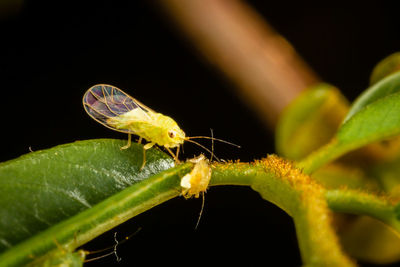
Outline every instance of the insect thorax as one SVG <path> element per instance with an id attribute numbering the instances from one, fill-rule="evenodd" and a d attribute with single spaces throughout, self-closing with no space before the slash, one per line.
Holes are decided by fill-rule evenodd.
<path id="1" fill-rule="evenodd" d="M 184 132 L 180 129 L 176 122 L 171 118 L 160 113 L 151 112 L 147 113 L 138 109 L 136 109 L 116 117 L 110 119 L 108 123 L 118 129 L 128 130 L 150 142 L 155 143 L 161 146 L 165 146 L 171 148 L 176 147 L 183 143 L 185 136 Z M 172 131 L 177 134 L 176 138 L 171 138 L 168 134 Z"/>

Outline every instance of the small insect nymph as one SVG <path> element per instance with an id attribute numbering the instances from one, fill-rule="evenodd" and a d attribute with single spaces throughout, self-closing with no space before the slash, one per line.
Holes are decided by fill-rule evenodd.
<path id="1" fill-rule="evenodd" d="M 212 139 L 234 145 L 223 140 L 204 136 L 186 137 L 184 132 L 173 119 L 160 113 L 155 112 L 121 90 L 113 86 L 104 84 L 100 84 L 90 87 L 83 97 L 83 105 L 87 113 L 95 120 L 108 128 L 128 134 L 128 144 L 120 149 L 126 149 L 130 147 L 131 143 L 131 133 L 139 136 L 139 143 L 144 139 L 148 141 L 144 146 L 144 158 L 142 168 L 145 163 L 145 151 L 156 144 L 163 147 L 172 155 L 176 162 L 178 162 L 179 148 L 186 141 L 194 143 L 211 153 L 209 150 L 200 144 L 190 139 L 201 138 Z M 170 150 L 176 148 L 175 154 Z"/>
<path id="2" fill-rule="evenodd" d="M 208 159 L 202 154 L 200 156 L 193 159 L 189 160 L 189 162 L 196 163 L 195 164 L 191 172 L 185 175 L 181 180 L 182 194 L 185 198 L 189 198 L 193 196 L 198 199 L 200 193 L 204 193 L 207 189 L 210 181 L 212 172 L 209 163 Z"/>
<path id="3" fill-rule="evenodd" d="M 191 172 L 182 177 L 180 184 L 182 188 L 182 194 L 186 199 L 193 196 L 197 199 L 202 194 L 202 205 L 201 209 L 195 228 L 199 225 L 200 219 L 203 212 L 205 200 L 205 193 L 207 189 L 211 179 L 212 170 L 208 159 L 202 154 L 195 158 L 189 160 L 187 161 L 191 162 L 195 164 Z"/>

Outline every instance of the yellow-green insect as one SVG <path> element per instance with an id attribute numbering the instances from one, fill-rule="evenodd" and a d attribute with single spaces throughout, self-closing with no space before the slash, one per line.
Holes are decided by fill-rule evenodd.
<path id="1" fill-rule="evenodd" d="M 131 143 L 131 134 L 139 135 L 139 143 L 144 139 L 148 141 L 144 146 L 144 151 L 151 148 L 156 144 L 163 147 L 174 157 L 175 161 L 178 161 L 179 149 L 182 144 L 186 141 L 192 142 L 200 146 L 204 149 L 211 153 L 207 148 L 189 139 L 200 138 L 206 138 L 232 144 L 223 140 L 204 136 L 186 137 L 184 132 L 173 119 L 160 113 L 155 112 L 121 90 L 113 86 L 104 84 L 98 84 L 88 89 L 83 98 L 83 105 L 87 113 L 94 119 L 108 128 L 128 134 L 128 144 L 120 149 L 129 148 Z M 175 154 L 170 150 L 176 148 Z M 145 157 L 142 165 L 145 165 Z"/>

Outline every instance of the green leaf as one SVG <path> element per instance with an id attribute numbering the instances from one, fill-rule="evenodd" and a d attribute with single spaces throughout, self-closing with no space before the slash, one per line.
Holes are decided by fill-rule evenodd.
<path id="1" fill-rule="evenodd" d="M 383 79 L 385 77 L 391 74 L 400 70 L 400 52 L 397 52 L 387 57 L 378 63 L 373 70 L 370 79 L 370 84 L 372 85 Z"/>
<path id="2" fill-rule="evenodd" d="M 380 221 L 367 216 L 360 216 L 358 217 L 346 222 L 344 229 L 338 229 L 342 245 L 347 253 L 359 260 L 370 263 L 379 264 L 386 264 L 398 262 L 400 259 L 400 237 L 393 229 Z"/>
<path id="3" fill-rule="evenodd" d="M 400 171 L 400 155 L 396 155 L 398 156 L 393 158 L 392 159 L 377 163 L 368 168 L 368 172 L 379 181 L 382 189 L 391 196 L 398 197 L 400 196 L 400 179 L 399 175 Z"/>
<path id="4" fill-rule="evenodd" d="M 64 145 L 41 151 L 30 153 L 19 158 L 5 162 L 0 164 L 0 252 L 80 212 L 88 209 L 105 199 L 118 192 L 155 174 L 174 166 L 174 161 L 168 156 L 156 149 L 146 151 L 146 166 L 140 171 L 143 158 L 143 146 L 134 143 L 128 150 L 119 150 L 126 142 L 121 140 L 100 139 L 94 140 L 82 141 Z"/>
<path id="5" fill-rule="evenodd" d="M 290 159 L 299 160 L 311 152 L 325 144 L 332 138 L 340 124 L 348 109 L 348 105 L 347 101 L 335 87 L 327 84 L 319 84 L 305 91 L 292 103 L 285 110 L 280 117 L 277 127 L 276 134 L 276 149 L 279 154 Z"/>
<path id="6" fill-rule="evenodd" d="M 377 192 L 380 190 L 380 186 L 375 179 L 368 176 L 364 169 L 352 166 L 348 166 L 341 164 L 337 164 L 333 163 L 325 166 L 319 169 L 313 173 L 312 177 L 323 186 L 328 189 L 334 189 L 341 188 L 345 187 L 349 189 L 355 189 L 362 190 L 370 192 Z"/>
<path id="7" fill-rule="evenodd" d="M 311 154 L 297 165 L 304 170 L 306 173 L 310 173 L 317 169 L 321 166 L 341 156 L 346 153 L 372 143 L 388 139 L 400 134 L 400 73 L 396 73 L 389 76 L 376 84 L 361 95 L 351 108 L 343 123 L 335 136 L 330 143 Z"/>
<path id="8" fill-rule="evenodd" d="M 353 116 L 358 112 L 367 106 L 378 100 L 382 98 L 396 93 L 400 91 L 400 72 L 397 72 L 386 77 L 375 84 L 369 88 L 359 96 L 356 100 L 352 105 L 348 113 L 343 121 L 343 124 L 349 120 Z"/>
<path id="9" fill-rule="evenodd" d="M 193 166 L 191 163 L 185 163 L 159 173 L 132 185 L 92 207 L 53 226 L 14 246 L 0 255 L 0 263 L 6 266 L 20 266 L 34 260 L 40 262 L 51 262 L 56 254 L 62 252 L 71 253 L 77 248 L 103 233 L 135 216 L 180 194 L 181 190 L 180 184 L 181 178 L 191 170 Z"/>
<path id="10" fill-rule="evenodd" d="M 358 148 L 364 145 L 381 140 L 383 140 L 396 135 L 400 133 L 400 93 L 396 93 L 378 100 L 367 106 L 352 116 L 352 118 L 346 121 L 339 130 L 337 134 L 337 139 L 341 144 L 353 149 Z M 400 90 L 400 82 L 398 86 Z"/>
<path id="11" fill-rule="evenodd" d="M 400 221 L 400 203 L 396 205 L 394 209 L 394 210 L 396 217 L 397 220 Z"/>

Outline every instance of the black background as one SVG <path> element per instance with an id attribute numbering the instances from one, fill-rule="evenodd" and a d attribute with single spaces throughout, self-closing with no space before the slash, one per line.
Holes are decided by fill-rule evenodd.
<path id="1" fill-rule="evenodd" d="M 212 68 L 173 27 L 154 2 L 148 1 L 111 1 L 25 1 L 18 13 L 0 18 L 1 46 L 0 54 L 1 126 L 1 138 L 0 161 L 9 160 L 32 150 L 38 150 L 78 140 L 98 138 L 127 138 L 122 134 L 111 131 L 88 118 L 81 105 L 81 98 L 86 89 L 96 83 L 109 83 L 122 89 L 150 107 L 175 119 L 188 135 L 209 135 L 209 128 L 214 129 L 214 136 L 240 144 L 242 149 L 216 144 L 216 154 L 222 158 L 248 161 L 274 152 L 272 135 L 252 111 L 236 94 L 233 85 Z M 193 230 L 202 204 L 200 200 L 174 199 L 136 217 L 92 242 L 86 249 L 99 249 L 113 244 L 113 235 L 116 230 L 120 239 L 142 227 L 141 231 L 128 242 L 119 246 L 118 252 L 123 261 L 118 264 L 113 256 L 87 265 L 130 265 L 147 264 L 151 266 L 161 260 L 166 264 L 183 265 L 231 264 L 297 266 L 301 264 L 293 224 L 289 216 L 278 208 L 262 199 L 248 188 L 221 187 L 210 189 L 206 196 L 206 206 L 198 230 Z M 249 2 L 277 30 L 290 41 L 300 54 L 323 80 L 339 87 L 351 101 L 367 87 L 370 73 L 374 65 L 385 56 L 400 50 L 400 22 L 396 8 L 390 5 L 376 2 L 372 4 L 337 6 L 293 5 L 292 2 L 269 3 L 254 0 Z M 185 158 L 201 152 L 198 148 L 185 144 Z"/>

